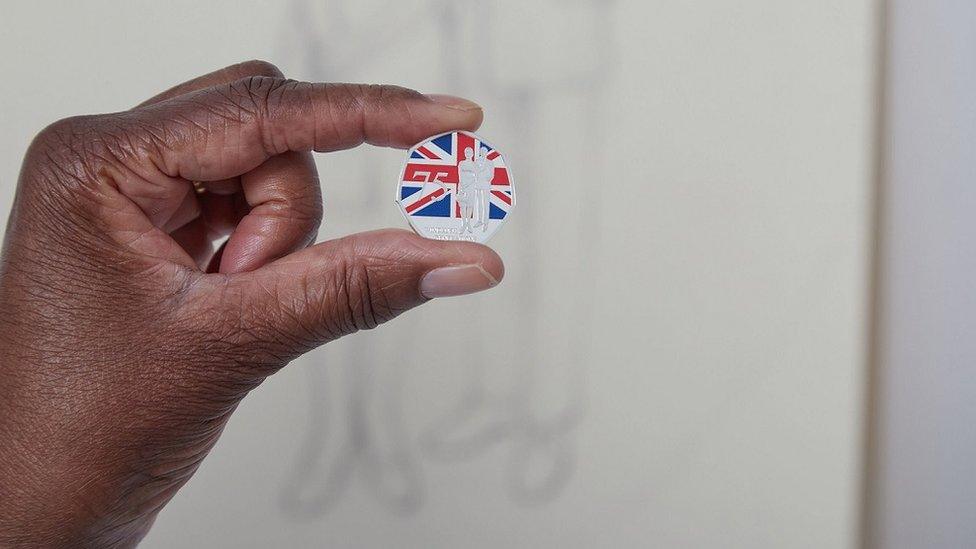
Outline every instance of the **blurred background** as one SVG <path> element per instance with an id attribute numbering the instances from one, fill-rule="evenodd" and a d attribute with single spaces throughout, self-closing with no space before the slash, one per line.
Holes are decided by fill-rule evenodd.
<path id="1" fill-rule="evenodd" d="M 372 332 L 356 334 L 312 352 L 270 379 L 244 401 L 202 469 L 162 512 L 142 547 L 846 547 L 939 539 L 950 544 L 973 532 L 963 519 L 944 525 L 958 537 L 906 538 L 893 528 L 920 514 L 910 503 L 930 482 L 878 489 L 931 463 L 887 467 L 883 457 L 909 451 L 919 438 L 883 437 L 885 388 L 878 375 L 884 333 L 903 343 L 918 326 L 879 323 L 885 290 L 878 272 L 905 273 L 904 284 L 941 284 L 934 277 L 912 282 L 913 262 L 885 261 L 882 218 L 884 157 L 913 141 L 888 139 L 891 127 L 915 136 L 911 116 L 901 127 L 884 123 L 885 102 L 932 100 L 929 95 L 891 91 L 882 61 L 886 28 L 898 29 L 896 11 L 926 11 L 895 0 L 887 10 L 878 0 L 762 0 L 679 2 L 636 0 L 430 0 L 422 1 L 304 0 L 249 2 L 21 2 L 5 6 L 1 23 L 0 210 L 9 210 L 23 153 L 35 132 L 56 119 L 76 114 L 123 110 L 183 80 L 250 58 L 267 59 L 296 79 L 401 84 L 425 92 L 463 95 L 483 104 L 487 117 L 479 133 L 502 150 L 518 180 L 519 208 L 490 244 L 506 259 L 507 279 L 491 293 L 432 303 Z M 392 200 L 404 152 L 365 147 L 317 157 L 326 203 L 321 240 L 381 226 L 406 226 Z M 957 12 L 938 17 L 910 14 L 944 39 L 927 51 L 908 44 L 907 82 L 943 50 L 972 47 L 973 8 L 943 1 Z M 906 194 L 891 193 L 899 204 L 912 204 L 911 186 L 945 150 L 931 145 L 931 164 L 906 162 Z M 975 68 L 971 54 L 937 65 L 933 79 Z M 911 387 L 918 353 L 905 360 L 898 387 Z M 953 23 L 970 41 L 952 41 L 938 30 Z M 936 204 L 926 212 L 933 228 L 945 212 Z M 907 36 L 925 44 L 930 32 L 907 29 Z M 912 414 L 910 390 L 896 398 Z M 910 301 L 899 318 L 916 318 Z M 939 389 L 921 396 L 938 403 Z M 955 323 L 954 342 L 967 338 Z"/>

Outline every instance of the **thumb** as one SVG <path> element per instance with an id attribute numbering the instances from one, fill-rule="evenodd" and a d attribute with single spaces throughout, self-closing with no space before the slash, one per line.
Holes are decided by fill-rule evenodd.
<path id="1" fill-rule="evenodd" d="M 387 229 L 357 234 L 319 244 L 285 257 L 256 271 L 231 277 L 239 287 L 240 303 L 249 314 L 239 317 L 246 325 L 250 316 L 255 326 L 242 326 L 252 336 L 266 339 L 265 343 L 273 347 L 283 345 L 290 348 L 272 349 L 277 353 L 294 356 L 331 340 L 362 329 L 371 329 L 432 298 L 469 294 L 495 287 L 503 277 L 504 267 L 501 258 L 488 247 L 475 243 L 430 240 L 402 230 Z"/>

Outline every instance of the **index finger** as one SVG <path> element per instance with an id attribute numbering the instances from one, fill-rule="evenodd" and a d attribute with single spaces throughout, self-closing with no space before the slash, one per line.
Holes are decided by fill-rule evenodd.
<path id="1" fill-rule="evenodd" d="M 237 80 L 253 76 L 283 77 L 283 73 L 274 64 L 261 60 L 255 59 L 228 66 L 181 83 L 153 96 L 135 107 L 139 108 L 149 106 L 188 93 L 223 84 L 228 84 Z"/>
<path id="2" fill-rule="evenodd" d="M 354 147 L 365 142 L 373 145 L 407 147 L 430 135 L 456 129 L 476 129 L 482 121 L 482 109 L 473 102 L 452 96 L 426 95 L 398 86 L 308 83 L 272 77 L 251 77 L 181 96 L 128 113 L 137 127 L 159 127 L 161 131 L 154 131 L 145 137 L 150 146 L 140 151 L 167 176 L 208 182 L 238 176 L 255 168 L 269 158 L 290 151 L 310 151 L 326 152 Z"/>
<path id="3" fill-rule="evenodd" d="M 221 262 L 220 271 L 230 273 L 250 270 L 303 246 L 319 218 L 302 205 L 318 201 L 318 179 L 300 175 L 315 172 L 303 162 L 276 161 L 308 150 L 329 151 L 353 147 L 364 142 L 405 148 L 430 135 L 454 129 L 475 129 L 481 124 L 482 108 L 466 99 L 440 95 L 428 96 L 402 87 L 298 82 L 276 77 L 255 76 L 181 95 L 128 112 L 133 131 L 142 131 L 144 145 L 135 156 L 143 158 L 141 170 L 161 170 L 161 181 L 219 181 L 247 174 L 242 180 L 252 212 L 234 229 Z M 259 176 L 258 171 L 268 172 L 270 176 Z"/>

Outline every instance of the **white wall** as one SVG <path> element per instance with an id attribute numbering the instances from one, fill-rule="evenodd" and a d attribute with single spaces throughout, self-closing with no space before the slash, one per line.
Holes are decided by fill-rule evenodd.
<path id="1" fill-rule="evenodd" d="M 237 2 L 18 3 L 0 17 L 0 127 L 0 208 L 8 209 L 21 156 L 33 134 L 50 121 L 72 114 L 121 110 L 178 81 L 246 58 L 268 58 L 297 78 L 401 83 L 424 91 L 467 94 L 487 107 L 483 134 L 505 152 L 520 182 L 519 209 L 491 244 L 507 259 L 508 279 L 491 294 L 433 303 L 377 330 L 334 343 L 299 360 L 248 397 L 202 469 L 160 516 L 145 547 L 377 547 L 847 547 L 856 539 L 859 476 L 873 101 L 874 4 L 869 0 L 698 2 L 388 2 L 261 3 L 242 9 Z M 404 224 L 390 200 L 403 153 L 364 148 L 318 158 L 327 202 L 323 238 L 372 227 Z M 484 336 L 469 336 L 458 323 L 471 318 Z"/>
<path id="2" fill-rule="evenodd" d="M 976 100 L 976 4 L 961 0 L 939 0 L 925 3 L 891 0 L 889 9 L 888 62 L 886 85 L 885 182 L 882 215 L 882 245 L 875 422 L 877 427 L 872 459 L 871 546 L 895 549 L 922 547 L 936 549 L 972 546 L 976 537 L 976 480 L 976 431 L 972 422 L 976 414 L 976 284 L 976 245 Z"/>

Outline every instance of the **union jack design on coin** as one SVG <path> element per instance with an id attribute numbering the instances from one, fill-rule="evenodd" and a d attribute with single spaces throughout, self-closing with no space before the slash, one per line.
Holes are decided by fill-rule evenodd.
<path id="1" fill-rule="evenodd" d="M 422 236 L 434 239 L 486 242 L 505 221 L 515 204 L 514 179 L 503 157 L 496 149 L 474 134 L 463 131 L 455 131 L 431 137 L 411 148 L 398 185 L 396 202 L 413 229 Z"/>

